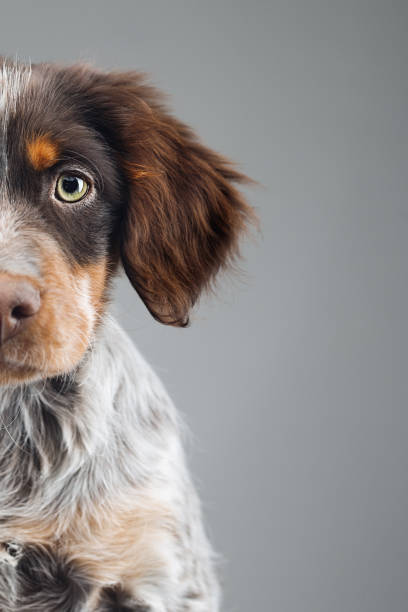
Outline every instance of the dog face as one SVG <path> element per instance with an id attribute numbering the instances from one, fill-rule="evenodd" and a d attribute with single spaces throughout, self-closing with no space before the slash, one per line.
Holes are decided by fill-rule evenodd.
<path id="1" fill-rule="evenodd" d="M 105 309 L 110 279 L 121 262 L 132 284 L 154 317 L 163 323 L 180 326 L 187 325 L 189 312 L 202 290 L 209 287 L 216 273 L 236 255 L 238 237 L 253 214 L 232 184 L 246 179 L 225 160 L 199 143 L 190 129 L 167 113 L 156 90 L 146 85 L 138 73 L 104 73 L 82 66 L 63 68 L 51 65 L 26 66 L 5 61 L 0 76 L 0 384 L 53 376 L 69 372 L 77 365 L 91 343 L 94 331 Z"/>

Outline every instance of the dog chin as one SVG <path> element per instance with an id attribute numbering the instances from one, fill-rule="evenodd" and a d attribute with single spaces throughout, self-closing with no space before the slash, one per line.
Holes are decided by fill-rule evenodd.
<path id="1" fill-rule="evenodd" d="M 27 341 L 24 346 L 16 344 L 11 340 L 3 345 L 0 349 L 0 385 L 22 385 L 38 381 L 43 381 L 75 372 L 85 358 L 91 345 L 90 341 L 82 346 L 75 346 L 73 351 L 64 351 L 61 348 L 54 352 L 51 359 L 49 353 L 46 359 L 40 359 L 38 347 L 34 346 L 31 347 Z"/>
<path id="2" fill-rule="evenodd" d="M 0 351 L 0 385 L 9 386 L 22 385 L 50 378 L 64 374 L 66 372 L 66 368 L 50 368 L 42 369 L 33 365 L 28 362 L 27 355 L 21 361 L 14 356 L 11 358 L 4 354 L 4 351 Z"/>
<path id="3" fill-rule="evenodd" d="M 1 356 L 0 357 L 0 385 L 6 385 L 4 386 L 23 384 L 37 381 L 47 377 L 41 371 L 36 368 L 10 361 Z"/>

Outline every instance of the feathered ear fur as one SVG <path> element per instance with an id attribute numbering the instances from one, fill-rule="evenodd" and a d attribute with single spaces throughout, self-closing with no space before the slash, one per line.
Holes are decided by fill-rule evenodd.
<path id="1" fill-rule="evenodd" d="M 162 97 L 155 89 L 145 85 L 143 76 L 138 73 L 95 74 L 88 92 L 96 106 L 94 117 L 100 124 L 99 129 L 108 135 L 109 143 L 115 148 L 127 182 L 127 201 L 122 227 L 121 257 L 126 274 L 153 316 L 162 323 L 178 326 L 187 326 L 189 312 L 202 290 L 209 287 L 219 269 L 231 262 L 238 253 L 238 239 L 248 222 L 254 218 L 253 212 L 233 184 L 249 181 L 244 175 L 235 170 L 231 163 L 199 142 L 191 129 L 170 115 L 161 102 Z"/>

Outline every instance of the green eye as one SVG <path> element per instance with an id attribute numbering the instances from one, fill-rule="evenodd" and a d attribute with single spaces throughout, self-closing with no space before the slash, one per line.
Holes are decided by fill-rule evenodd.
<path id="1" fill-rule="evenodd" d="M 67 202 L 76 202 L 82 199 L 88 191 L 89 187 L 88 183 L 81 177 L 73 175 L 61 175 L 57 181 L 56 190 L 56 197 L 61 200 Z"/>

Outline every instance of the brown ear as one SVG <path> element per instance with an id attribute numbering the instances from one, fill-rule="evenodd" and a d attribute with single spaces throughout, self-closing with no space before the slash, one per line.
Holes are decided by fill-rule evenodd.
<path id="1" fill-rule="evenodd" d="M 187 326 L 189 312 L 202 290 L 209 287 L 219 269 L 230 263 L 237 254 L 239 236 L 253 216 L 253 212 L 232 184 L 248 181 L 246 177 L 234 169 L 230 162 L 201 144 L 189 128 L 171 116 L 161 104 L 161 96 L 156 90 L 143 84 L 143 77 L 138 73 L 112 74 L 99 75 L 98 95 L 100 103 L 102 97 L 104 109 L 109 111 L 114 131 L 111 135 L 117 149 L 128 187 L 126 211 L 123 219 L 121 253 L 124 268 L 131 282 L 154 317 L 163 323 L 179 326 Z"/>

